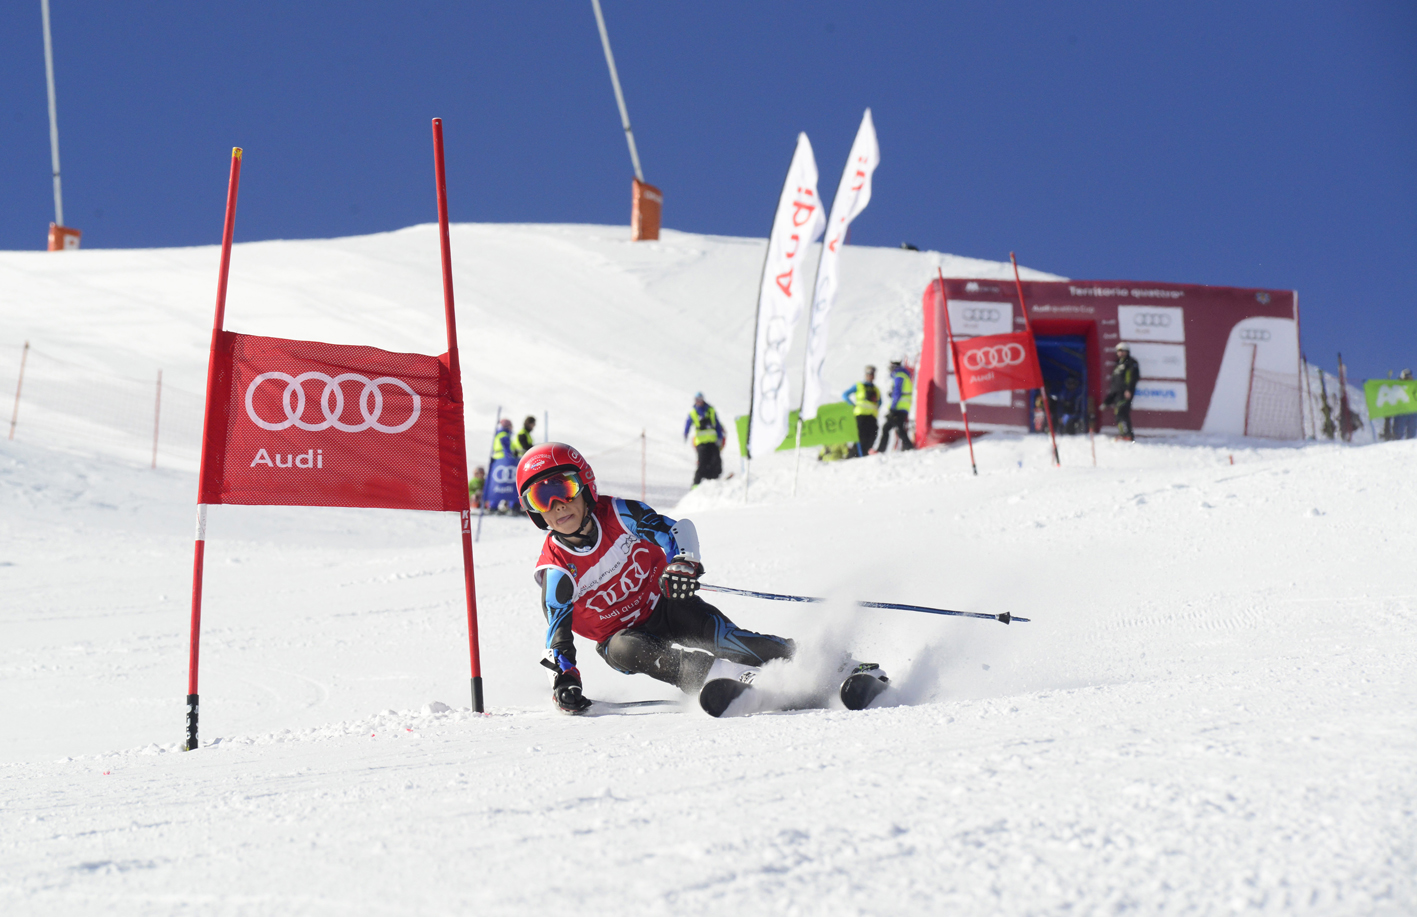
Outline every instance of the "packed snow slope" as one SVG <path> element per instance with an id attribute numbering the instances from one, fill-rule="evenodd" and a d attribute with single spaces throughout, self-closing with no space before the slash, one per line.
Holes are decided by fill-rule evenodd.
<path id="1" fill-rule="evenodd" d="M 541 538 L 525 521 L 488 518 L 476 554 L 488 716 L 468 710 L 467 651 L 456 521 L 439 513 L 216 506 L 209 520 L 201 685 L 203 747 L 182 754 L 194 474 L 180 466 L 151 469 L 100 446 L 55 448 L 19 437 L 0 443 L 0 689 L 9 728 L 0 733 L 0 907 L 6 914 L 103 913 L 514 914 L 570 908 L 585 914 L 1283 913 L 1400 915 L 1417 911 L 1417 569 L 1411 562 L 1417 504 L 1412 441 L 1360 447 L 1190 439 L 1123 443 L 1067 439 L 1054 469 L 1042 437 L 990 437 L 976 443 L 977 478 L 963 447 L 803 464 L 794 490 L 791 454 L 757 461 L 745 494 L 743 476 L 699 487 L 670 511 L 699 524 L 710 583 L 831 598 L 814 607 L 708 595 L 740 624 L 797 638 L 799 659 L 764 676 L 783 687 L 813 682 L 843 649 L 884 664 L 896 687 L 869 710 L 818 709 L 713 720 L 687 704 L 572 718 L 551 712 L 539 659 L 544 629 L 530 572 Z M 523 329 L 467 373 L 519 391 L 559 393 L 566 437 L 635 435 L 655 412 L 677 427 L 687 403 L 674 366 L 701 359 L 704 375 L 742 386 L 748 331 L 731 367 L 702 356 L 724 345 L 688 294 L 615 317 L 610 296 L 588 333 L 604 348 L 541 338 L 543 301 L 532 278 L 522 307 L 496 320 Z M 197 340 L 180 344 L 156 287 L 166 257 L 174 279 L 196 274 L 192 252 L 95 252 L 107 278 L 63 279 L 37 256 L 0 255 L 5 326 L 45 332 L 73 359 L 134 359 L 153 349 L 201 374 L 206 319 L 181 317 Z M 439 351 L 435 260 L 422 340 L 410 313 L 367 328 L 336 306 L 384 282 L 355 255 L 311 281 L 299 257 L 270 242 L 265 254 L 291 271 L 260 323 L 233 314 L 234 329 Z M 859 362 L 889 354 L 923 283 L 902 275 L 900 297 L 838 323 L 843 387 Z M 672 688 L 613 672 L 582 645 L 587 694 L 606 700 L 677 697 Z M 858 597 L 1020 615 L 1030 622 L 1010 624 L 851 607 Z M 9 281 L 67 298 L 70 321 L 18 306 Z M 598 229 L 511 227 L 539 241 L 565 234 L 583 252 Z M 322 257 L 363 240 L 287 244 Z M 748 242 L 681 237 L 682 244 L 751 248 Z"/>

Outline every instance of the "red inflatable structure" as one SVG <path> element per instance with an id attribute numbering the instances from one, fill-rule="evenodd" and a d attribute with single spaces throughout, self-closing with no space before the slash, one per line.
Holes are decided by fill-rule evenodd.
<path id="1" fill-rule="evenodd" d="M 1062 408 L 1064 432 L 1098 430 L 1112 422 L 1112 412 L 1101 406 L 1115 361 L 1115 344 L 1125 341 L 1140 365 L 1142 380 L 1135 395 L 1132 419 L 1138 433 L 1196 432 L 1302 439 L 1298 299 L 1297 292 L 1127 281 L 1034 281 L 1021 283 L 1056 424 Z M 924 338 L 917 382 L 916 441 L 921 446 L 962 438 L 964 426 L 942 310 L 948 302 L 950 325 L 958 347 L 971 338 L 1022 332 L 1026 324 L 1015 283 L 1000 280 L 944 279 L 944 298 L 937 278 L 923 291 Z M 971 430 L 1023 432 L 1040 429 L 1041 403 L 1036 390 L 991 392 L 968 400 Z"/>

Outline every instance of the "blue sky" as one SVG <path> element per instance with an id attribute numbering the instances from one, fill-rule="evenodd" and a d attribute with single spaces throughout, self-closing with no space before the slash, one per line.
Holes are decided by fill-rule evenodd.
<path id="1" fill-rule="evenodd" d="M 1339 350 L 1358 377 L 1417 365 L 1417 5 L 1409 3 L 1125 3 L 723 2 L 700 4 L 602 0 L 648 180 L 666 190 L 665 225 L 689 231 L 764 236 L 797 131 L 809 132 L 829 196 L 864 108 L 872 107 L 883 153 L 871 205 L 852 227 L 854 244 L 916 246 L 997 260 L 1016 249 L 1023 263 L 1078 278 L 1151 280 L 1299 289 L 1304 349 L 1332 370 Z M 109 3 L 52 0 L 66 216 L 92 248 L 191 245 L 219 241 L 229 147 L 247 148 L 237 240 L 339 236 L 392 229 L 433 219 L 429 118 L 446 119 L 451 214 L 456 221 L 628 223 L 630 166 L 588 0 L 504 3 Z M 42 249 L 52 204 L 39 0 L 15 0 L 0 7 L 0 249 Z"/>

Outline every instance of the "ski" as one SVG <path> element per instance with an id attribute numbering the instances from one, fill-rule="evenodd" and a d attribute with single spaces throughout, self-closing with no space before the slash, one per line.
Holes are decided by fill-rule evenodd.
<path id="1" fill-rule="evenodd" d="M 753 690 L 752 683 L 761 670 L 754 667 L 734 663 L 724 659 L 717 659 L 713 664 L 699 693 L 699 702 L 702 709 L 712 717 L 721 717 L 736 700 Z"/>
<path id="2" fill-rule="evenodd" d="M 851 710 L 863 710 L 877 697 L 885 691 L 889 684 L 889 679 L 876 663 L 864 663 L 856 666 L 841 684 L 839 694 L 844 705 Z"/>
<path id="3" fill-rule="evenodd" d="M 732 708 L 737 716 L 766 711 L 780 711 L 825 706 L 825 697 L 820 694 L 773 699 L 770 691 L 765 693 L 753 684 L 762 670 L 720 659 L 715 662 L 699 694 L 700 707 L 711 716 L 722 717 Z M 850 670 L 836 691 L 846 709 L 863 710 L 887 689 L 890 679 L 877 663 L 848 663 L 838 671 Z"/>

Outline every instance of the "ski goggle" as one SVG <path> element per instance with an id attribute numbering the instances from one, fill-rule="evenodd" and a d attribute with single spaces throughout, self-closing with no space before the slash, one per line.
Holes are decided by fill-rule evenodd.
<path id="1" fill-rule="evenodd" d="M 577 472 L 569 471 L 542 479 L 531 484 L 523 493 L 523 500 L 527 508 L 539 513 L 549 512 L 554 501 L 569 503 L 584 489 Z"/>

